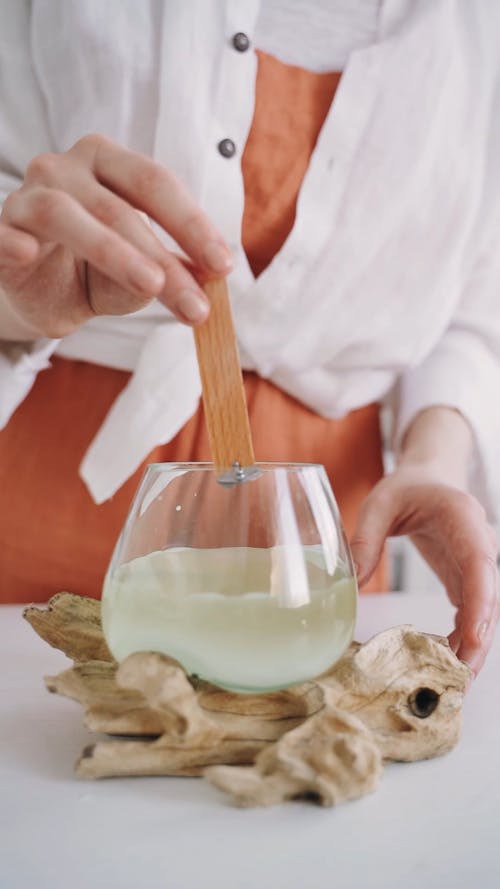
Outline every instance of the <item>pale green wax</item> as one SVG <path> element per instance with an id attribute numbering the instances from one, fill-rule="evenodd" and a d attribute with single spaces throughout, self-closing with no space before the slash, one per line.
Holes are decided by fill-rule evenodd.
<path id="1" fill-rule="evenodd" d="M 152 553 L 123 565 L 106 579 L 103 595 L 103 628 L 111 651 L 118 661 L 135 651 L 160 651 L 178 660 L 186 670 L 218 685 L 243 691 L 267 691 L 292 685 L 321 674 L 339 658 L 352 638 L 356 611 L 356 582 L 337 569 L 333 576 L 326 571 L 319 551 L 313 547 L 303 547 L 299 554 L 307 569 L 298 573 L 301 581 L 296 581 L 284 548 L 264 549 L 237 548 L 217 549 L 178 549 Z"/>

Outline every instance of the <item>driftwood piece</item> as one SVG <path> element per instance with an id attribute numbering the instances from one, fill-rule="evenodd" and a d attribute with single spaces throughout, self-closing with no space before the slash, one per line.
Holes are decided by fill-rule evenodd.
<path id="1" fill-rule="evenodd" d="M 106 644 L 101 627 L 101 602 L 92 598 L 78 596 L 62 591 L 51 598 L 46 609 L 30 606 L 24 610 L 24 616 L 39 636 L 53 647 L 62 651 L 67 657 L 76 662 L 84 662 L 93 660 L 104 661 L 114 661 Z"/>
<path id="2" fill-rule="evenodd" d="M 191 683 L 180 665 L 164 655 L 153 653 L 139 653 L 128 657 L 121 665 L 98 662 L 80 664 L 46 681 L 48 689 L 78 701 L 86 708 L 85 724 L 93 730 L 112 734 L 146 736 L 146 740 L 100 742 L 86 749 L 77 764 L 77 773 L 89 778 L 128 774 L 201 774 L 207 763 L 251 763 L 262 748 L 302 722 L 323 707 L 323 693 L 315 683 L 308 683 L 287 691 L 244 698 L 202 682 Z"/>
<path id="3" fill-rule="evenodd" d="M 463 697 L 471 673 L 468 667 L 457 659 L 446 638 L 418 632 L 411 626 L 399 626 L 384 631 L 362 645 L 354 643 L 330 672 L 319 680 L 322 686 L 329 689 L 330 699 L 339 709 L 356 715 L 372 733 L 385 760 L 414 761 L 440 755 L 452 749 L 459 740 Z"/>
<path id="4" fill-rule="evenodd" d="M 162 722 L 159 714 L 152 710 L 143 695 L 137 690 L 120 688 L 116 680 L 118 665 L 114 662 L 90 661 L 75 666 L 53 677 L 46 677 L 46 685 L 49 691 L 68 697 L 82 704 L 85 710 L 84 724 L 91 730 L 113 735 L 135 735 L 158 736 L 162 731 Z"/>
<path id="5" fill-rule="evenodd" d="M 119 665 L 111 659 L 100 628 L 100 603 L 65 593 L 53 598 L 46 610 L 27 608 L 24 615 L 40 636 L 75 660 L 74 667 L 46 680 L 48 689 L 78 701 L 85 707 L 85 722 L 90 729 L 120 737 L 86 747 L 76 766 L 77 775 L 91 778 L 124 775 L 206 775 L 211 782 L 230 793 L 239 805 L 265 805 L 303 796 L 330 806 L 374 790 L 380 777 L 382 760 L 415 760 L 443 754 L 458 742 L 461 719 L 461 707 L 470 672 L 455 656 L 444 638 L 419 633 L 407 625 L 387 630 L 363 645 L 355 642 L 327 675 L 289 690 L 261 695 L 238 695 L 188 677 L 177 662 L 161 654 L 144 652 L 131 655 Z"/>
<path id="6" fill-rule="evenodd" d="M 144 694 L 141 675 L 135 676 L 136 671 L 141 674 L 143 663 L 148 670 L 154 662 L 158 671 L 165 667 L 163 678 L 167 686 L 173 678 L 169 667 L 177 663 L 166 656 L 153 653 L 143 653 L 129 657 L 119 669 L 117 664 L 93 661 L 75 666 L 53 677 L 47 677 L 46 683 L 48 690 L 78 701 L 85 709 L 85 724 L 91 730 L 113 735 L 157 736 L 163 733 L 163 715 Z M 289 690 L 265 695 L 238 696 L 210 685 L 189 680 L 188 684 L 196 693 L 197 704 L 223 733 L 237 739 L 247 739 L 253 735 L 257 740 L 273 741 L 323 707 L 323 693 L 316 683 L 307 683 Z M 184 678 L 185 674 L 181 667 L 176 665 Z M 124 676 L 130 685 L 124 686 Z"/>
<path id="7" fill-rule="evenodd" d="M 300 726 L 283 735 L 281 739 L 258 754 L 254 766 L 239 768 L 225 765 L 206 768 L 205 775 L 218 788 L 230 793 L 238 806 L 270 805 L 298 798 L 308 798 L 329 807 L 376 790 L 382 770 L 382 759 L 380 751 L 371 734 L 359 719 L 328 705 L 321 712 L 314 715 Z"/>

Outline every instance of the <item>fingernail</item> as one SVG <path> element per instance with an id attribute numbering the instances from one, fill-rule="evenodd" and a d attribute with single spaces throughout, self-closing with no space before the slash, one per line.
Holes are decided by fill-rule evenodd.
<path id="1" fill-rule="evenodd" d="M 165 278 L 164 273 L 159 267 L 149 264 L 142 260 L 133 259 L 129 264 L 127 270 L 127 276 L 130 283 L 135 288 L 145 292 L 156 292 L 162 287 Z"/>
<path id="2" fill-rule="evenodd" d="M 207 243 L 203 251 L 202 257 L 206 266 L 216 272 L 223 273 L 227 273 L 232 269 L 233 263 L 231 255 L 228 249 L 220 241 L 212 240 Z"/>
<path id="3" fill-rule="evenodd" d="M 209 313 L 209 308 L 207 300 L 197 291 L 193 289 L 186 288 L 178 293 L 175 305 L 176 309 L 189 321 L 194 322 L 200 322 L 206 319 Z"/>
<path id="4" fill-rule="evenodd" d="M 485 637 L 487 633 L 489 625 L 489 621 L 482 621 L 477 627 L 476 631 L 479 641 L 482 641 Z"/>

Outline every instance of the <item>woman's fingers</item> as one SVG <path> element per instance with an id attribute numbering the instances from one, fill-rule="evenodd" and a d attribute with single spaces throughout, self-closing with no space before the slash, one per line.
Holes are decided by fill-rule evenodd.
<path id="1" fill-rule="evenodd" d="M 66 192 L 44 186 L 30 186 L 16 192 L 7 199 L 3 212 L 4 228 L 7 222 L 43 242 L 58 243 L 100 272 L 108 282 L 97 288 L 89 288 L 88 314 L 123 314 L 137 310 L 149 302 L 153 296 L 160 296 L 181 320 L 193 323 L 204 318 L 208 312 L 206 301 L 195 293 L 188 299 L 185 292 L 195 288 L 193 279 L 177 258 L 162 249 L 162 266 L 146 257 L 135 245 L 86 210 L 81 203 Z M 130 219 L 136 217 L 135 241 L 141 238 L 136 234 L 144 228 L 143 242 L 149 241 L 146 225 L 134 210 L 129 208 L 121 224 L 131 234 Z M 196 308 L 192 310 L 192 301 Z"/>
<path id="2" fill-rule="evenodd" d="M 364 584 L 369 580 L 380 559 L 386 538 L 390 535 L 396 511 L 395 499 L 382 490 L 383 482 L 374 488 L 362 505 L 359 513 L 357 527 L 350 542 L 351 550 L 356 567 L 359 585 Z"/>
<path id="3" fill-rule="evenodd" d="M 386 538 L 392 534 L 410 534 L 424 557 L 445 585 L 450 598 L 457 608 L 455 627 L 449 638 L 450 644 L 459 657 L 469 665 L 476 674 L 481 669 L 493 639 L 500 610 L 497 560 L 498 544 L 496 536 L 489 525 L 483 510 L 472 496 L 447 486 L 398 482 L 398 470 L 393 475 L 379 482 L 362 506 L 351 546 L 360 584 L 368 580 L 377 564 Z"/>
<path id="4" fill-rule="evenodd" d="M 455 628 L 449 638 L 450 644 L 459 658 L 467 663 L 477 675 L 481 668 L 494 638 L 498 615 L 498 575 L 497 560 L 498 546 L 497 535 L 489 524 L 484 510 L 475 498 L 468 494 L 450 488 L 447 498 L 431 523 L 434 530 L 434 544 L 430 537 L 426 551 L 421 549 L 428 561 L 432 561 L 433 550 L 442 542 L 440 558 L 441 564 L 434 567 L 446 585 L 450 599 L 456 606 Z M 446 580 L 447 568 L 454 565 L 452 590 Z"/>
<path id="5" fill-rule="evenodd" d="M 182 321 L 194 324 L 204 321 L 209 311 L 207 298 L 188 265 L 166 249 L 136 209 L 153 210 L 171 236 L 177 239 L 206 276 L 230 267 L 229 253 L 215 229 L 172 175 L 148 159 L 97 136 L 83 138 L 66 155 L 47 154 L 39 156 L 30 163 L 25 178 L 25 186 L 12 196 L 4 217 L 12 224 L 45 238 L 53 238 L 90 264 L 115 285 L 107 295 L 104 285 L 91 295 L 92 306 L 97 313 L 122 313 L 136 309 L 117 302 L 117 286 L 138 295 L 157 296 Z M 125 256 L 122 243 L 112 236 L 104 237 L 102 228 L 91 226 L 88 216 L 83 227 L 84 216 L 74 205 L 64 228 L 64 239 L 60 238 L 58 220 L 51 218 L 58 212 L 60 218 L 69 214 L 70 203 L 63 200 L 64 195 L 72 199 L 98 223 L 136 248 L 145 258 L 141 268 L 138 254 Z M 164 286 L 159 290 L 158 267 L 164 272 Z M 209 244 L 216 241 L 218 246 L 214 253 Z M 45 224 L 47 215 L 51 216 L 49 228 Z M 52 202 L 54 206 L 53 212 L 46 209 Z M 103 299 L 112 305 L 103 308 Z"/>
<path id="6" fill-rule="evenodd" d="M 232 262 L 229 249 L 216 229 L 174 175 L 147 157 L 119 146 L 102 136 L 88 136 L 78 142 L 70 152 L 85 158 L 99 182 L 137 208 L 144 211 L 169 233 L 198 267 L 214 274 L 226 274 L 231 270 Z"/>
<path id="7" fill-rule="evenodd" d="M 41 242 L 55 242 L 67 248 L 77 257 L 90 263 L 129 292 L 137 296 L 137 307 L 161 291 L 165 282 L 165 273 L 161 267 L 147 258 L 129 242 L 94 217 L 76 200 L 66 192 L 43 186 L 22 188 L 8 197 L 4 205 L 3 216 L 4 222 L 33 236 Z"/>
<path id="8" fill-rule="evenodd" d="M 37 239 L 30 234 L 13 228 L 5 224 L 0 219 L 0 268 L 5 266 L 9 267 L 22 266 L 28 265 L 36 261 L 40 251 L 40 245 Z"/>
<path id="9" fill-rule="evenodd" d="M 95 217 L 134 246 L 162 268 L 165 274 L 165 283 L 163 289 L 155 295 L 184 323 L 196 324 L 205 320 L 209 311 L 209 303 L 203 291 L 187 267 L 173 254 L 167 250 L 141 215 L 123 200 L 93 180 L 88 181 L 84 179 L 75 186 L 75 195 L 83 206 Z M 93 309 L 99 314 L 112 314 L 121 313 L 120 302 L 115 298 L 111 299 L 104 288 L 100 288 L 99 293 L 93 301 Z M 101 306 L 101 297 L 112 303 L 113 310 Z"/>
<path id="10" fill-rule="evenodd" d="M 71 151 L 66 154 L 58 155 L 47 154 L 39 156 L 29 164 L 25 179 L 26 185 L 33 188 L 41 186 L 66 193 L 75 199 L 98 220 L 133 244 L 150 259 L 161 264 L 161 259 L 167 251 L 148 224 L 130 204 L 99 183 L 91 169 L 82 162 L 78 163 L 71 155 Z"/>
<path id="11" fill-rule="evenodd" d="M 28 190 L 21 189 L 8 199 L 0 230 L 0 265 L 9 269 L 35 261 L 40 249 L 39 241 L 59 243 L 98 270 L 108 283 L 89 291 L 90 311 L 96 314 L 124 314 L 138 309 L 155 295 L 183 322 L 193 324 L 202 322 L 208 316 L 209 306 L 204 293 L 180 259 L 167 251 L 137 212 L 100 186 L 93 186 L 90 182 L 85 202 L 94 213 L 90 212 L 78 201 L 65 192 L 41 186 L 33 186 Z M 96 218 L 96 212 L 105 217 L 107 224 Z"/>
<path id="12" fill-rule="evenodd" d="M 495 554 L 491 549 L 473 551 L 460 565 L 462 576 L 462 601 L 459 607 L 459 615 L 457 636 L 459 643 L 456 652 L 459 658 L 467 663 L 477 675 L 482 666 L 493 640 L 498 619 L 498 573 Z"/>
<path id="13" fill-rule="evenodd" d="M 99 221 L 131 243 L 144 255 L 161 266 L 169 252 L 155 234 L 145 218 L 125 201 L 85 174 L 73 186 L 71 193 L 80 204 Z"/>
<path id="14" fill-rule="evenodd" d="M 165 274 L 165 285 L 157 296 L 182 322 L 192 324 L 200 323 L 206 319 L 209 311 L 209 303 L 203 291 L 185 265 L 173 254 L 166 249 L 140 214 L 124 201 L 96 182 L 90 182 L 78 189 L 77 195 L 84 206 L 97 218 L 132 244 L 162 268 Z M 119 304 L 114 311 L 119 312 Z"/>
<path id="15" fill-rule="evenodd" d="M 50 256 L 57 257 L 51 274 L 56 274 L 62 253 L 73 274 L 78 261 L 89 266 L 86 282 L 81 274 L 73 289 L 57 290 L 55 308 L 63 325 L 70 318 L 70 329 L 75 325 L 75 305 L 79 304 L 78 324 L 86 320 L 86 313 L 124 314 L 138 310 L 156 296 L 182 321 L 193 324 L 204 322 L 209 310 L 208 301 L 197 279 L 228 273 L 232 264 L 229 250 L 215 228 L 174 176 L 151 160 L 99 136 L 90 136 L 82 139 L 67 153 L 39 155 L 29 164 L 23 186 L 7 198 L 1 214 L 3 242 L 0 246 L 0 267 L 4 267 L 3 283 L 20 303 L 18 268 L 22 278 L 33 273 L 28 263 L 50 264 Z M 139 209 L 156 220 L 187 254 L 187 260 L 168 251 L 140 216 Z M 54 305 L 41 302 L 36 323 L 41 330 L 48 330 L 47 318 L 54 316 Z M 21 298 L 26 299 L 26 287 Z"/>
<path id="16" fill-rule="evenodd" d="M 172 254 L 168 254 L 163 263 L 166 279 L 164 287 L 157 297 L 181 322 L 193 325 L 203 322 L 209 313 L 209 304 L 207 299 L 195 286 L 193 280 L 179 259 Z M 102 275 L 93 268 L 89 268 L 88 276 L 89 282 L 89 296 L 92 309 L 95 314 L 120 315 L 135 310 L 129 306 L 129 301 L 122 288 L 106 276 Z"/>

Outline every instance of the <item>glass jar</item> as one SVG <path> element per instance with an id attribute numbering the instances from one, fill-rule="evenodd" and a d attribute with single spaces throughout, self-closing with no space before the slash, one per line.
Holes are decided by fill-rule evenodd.
<path id="1" fill-rule="evenodd" d="M 118 661 L 135 651 L 160 651 L 178 660 L 187 672 L 233 691 L 260 693 L 283 688 L 320 675 L 336 662 L 351 641 L 356 615 L 357 587 L 353 565 L 334 497 L 323 466 L 308 464 L 263 464 L 222 477 L 212 463 L 150 464 L 139 487 L 107 572 L 103 593 L 103 627 L 108 646 Z"/>

